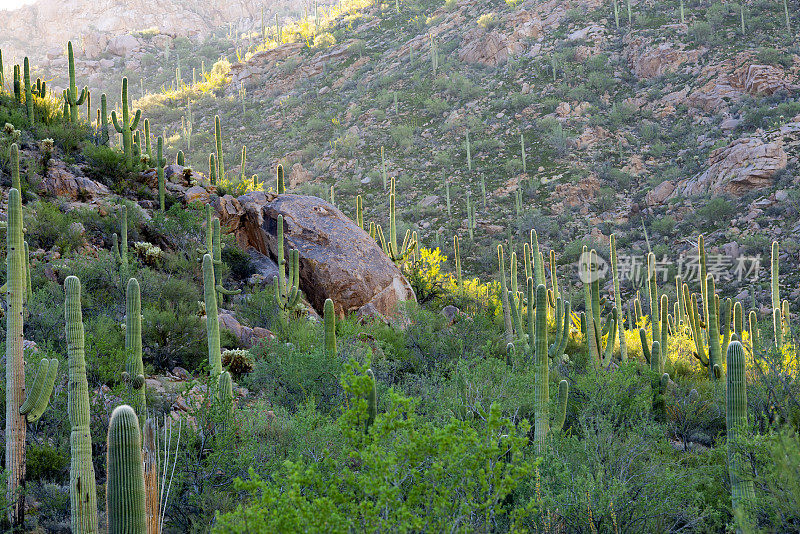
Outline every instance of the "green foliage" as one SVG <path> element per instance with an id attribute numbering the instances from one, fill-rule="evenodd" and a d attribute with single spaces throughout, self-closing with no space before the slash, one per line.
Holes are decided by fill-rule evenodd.
<path id="1" fill-rule="evenodd" d="M 503 504 L 532 472 L 537 463 L 521 454 L 526 442 L 527 424 L 516 427 L 493 406 L 485 423 L 476 430 L 467 423 L 454 420 L 438 426 L 417 416 L 415 402 L 390 391 L 385 413 L 379 413 L 366 435 L 362 430 L 368 417 L 368 404 L 364 397 L 373 382 L 358 368 L 349 368 L 342 380 L 342 386 L 354 401 L 338 420 L 339 433 L 344 442 L 342 451 L 313 462 L 303 461 L 287 462 L 267 480 L 252 471 L 249 481 L 237 481 L 237 487 L 250 493 L 250 502 L 240 506 L 233 512 L 219 516 L 214 532 L 255 532 L 324 530 L 330 532 L 345 532 L 349 530 L 372 530 L 388 525 L 397 530 L 438 531 L 459 525 L 459 530 L 472 531 L 490 529 L 504 531 L 513 529 L 531 512 L 524 502 L 512 511 Z"/>
<path id="2" fill-rule="evenodd" d="M 115 149 L 103 145 L 99 146 L 87 145 L 83 152 L 88 164 L 84 172 L 90 178 L 104 184 L 116 193 L 121 194 L 133 190 L 137 190 L 136 180 L 139 173 L 133 169 L 124 154 Z"/>

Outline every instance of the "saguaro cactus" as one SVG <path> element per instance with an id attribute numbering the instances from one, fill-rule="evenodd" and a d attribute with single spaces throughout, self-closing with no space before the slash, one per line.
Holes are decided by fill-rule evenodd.
<path id="1" fill-rule="evenodd" d="M 141 116 L 141 110 L 137 109 L 131 121 L 128 100 L 128 82 L 127 77 L 123 77 L 122 82 L 121 100 L 122 110 L 122 122 L 119 121 L 116 112 L 112 110 L 111 115 L 115 130 L 122 134 L 123 142 L 123 150 L 129 162 L 133 163 L 133 133 L 136 129 Z"/>
<path id="2" fill-rule="evenodd" d="M 389 201 L 390 210 L 389 217 L 389 235 L 387 240 L 380 225 L 377 228 L 378 235 L 383 251 L 392 261 L 397 267 L 402 267 L 413 253 L 414 249 L 417 245 L 411 237 L 410 229 L 406 231 L 403 241 L 402 246 L 398 246 L 396 222 L 395 187 L 395 181 L 392 177 L 390 188 Z"/>
<path id="3" fill-rule="evenodd" d="M 215 133 L 216 155 L 216 180 L 223 184 L 225 179 L 224 164 L 220 119 L 217 114 L 215 117 Z"/>
<path id="4" fill-rule="evenodd" d="M 283 216 L 279 214 L 277 218 L 278 268 L 278 276 L 273 278 L 275 298 L 278 306 L 284 313 L 288 313 L 294 310 L 300 302 L 302 295 L 299 286 L 300 281 L 299 256 L 299 251 L 295 250 L 289 250 L 289 260 L 285 259 L 284 243 Z M 286 267 L 287 263 L 289 267 L 288 280 L 286 274 Z"/>
<path id="5" fill-rule="evenodd" d="M 218 309 L 217 306 L 213 259 L 209 253 L 203 256 L 202 266 L 204 286 L 204 298 L 206 314 L 206 325 L 208 346 L 209 366 L 212 378 L 217 378 L 222 372 Z"/>
<path id="6" fill-rule="evenodd" d="M 333 300 L 329 298 L 325 300 L 323 312 L 324 326 L 324 343 L 325 349 L 330 355 L 334 355 L 337 353 L 336 332 L 336 319 Z"/>
<path id="7" fill-rule="evenodd" d="M 614 296 L 615 306 L 619 312 L 623 310 L 621 299 L 620 284 L 617 266 L 618 257 L 616 247 L 616 236 L 612 233 L 610 239 L 610 252 L 611 250 L 610 266 L 613 278 Z M 625 327 L 622 313 L 619 313 L 617 324 L 618 328 L 621 361 L 625 362 L 627 359 L 627 349 L 625 331 Z"/>
<path id="8" fill-rule="evenodd" d="M 158 135 L 157 142 L 157 147 L 155 165 L 157 172 L 158 185 L 159 203 L 160 210 L 163 214 L 165 210 L 165 178 L 164 171 L 166 163 L 166 158 L 163 157 L 163 137 Z"/>
<path id="9" fill-rule="evenodd" d="M 232 409 L 233 393 L 233 388 L 232 377 L 228 371 L 222 371 L 219 377 L 219 381 L 217 395 L 218 401 L 223 405 L 229 405 Z"/>
<path id="10" fill-rule="evenodd" d="M 25 56 L 24 61 L 24 84 L 26 108 L 28 123 L 33 126 L 34 120 L 34 105 L 30 73 L 29 59 Z"/>
<path id="11" fill-rule="evenodd" d="M 212 254 L 214 266 L 218 266 L 222 265 L 221 254 L 221 229 L 219 219 L 214 218 L 212 222 Z M 218 303 L 222 304 L 225 295 L 232 295 L 239 294 L 242 290 L 228 290 L 224 288 L 219 280 L 216 280 L 217 296 Z"/>
<path id="12" fill-rule="evenodd" d="M 217 180 L 216 179 L 216 171 L 217 173 L 216 164 L 216 159 L 213 153 L 209 155 L 209 181 L 211 185 L 216 185 Z"/>
<path id="13" fill-rule="evenodd" d="M 562 380 L 559 385 L 558 407 L 553 422 L 550 421 L 549 390 L 549 361 L 547 337 L 547 288 L 541 283 L 536 289 L 535 328 L 535 368 L 536 376 L 534 388 L 534 404 L 535 416 L 534 441 L 540 453 L 545 445 L 547 436 L 551 430 L 558 431 L 562 429 L 565 419 L 568 390 L 568 384 L 566 380 Z M 528 279 L 528 294 L 532 295 L 532 279 Z M 529 302 L 529 318 L 531 314 Z"/>
<path id="14" fill-rule="evenodd" d="M 747 474 L 750 470 L 747 465 L 749 461 L 743 444 L 744 438 L 749 430 L 747 408 L 747 394 L 745 370 L 745 352 L 740 342 L 734 341 L 727 347 L 726 412 L 726 418 L 728 453 L 728 463 L 733 507 L 736 518 L 739 523 L 750 524 L 750 508 L 755 498 L 753 479 Z"/>
<path id="15" fill-rule="evenodd" d="M 71 122 L 77 123 L 79 119 L 79 107 L 83 104 L 87 97 L 88 93 L 88 87 L 84 86 L 79 95 L 76 84 L 75 77 L 75 69 L 73 47 L 71 41 L 68 44 L 68 57 L 69 79 L 69 88 L 64 90 L 63 95 L 65 103 L 69 108 L 69 117 Z"/>
<path id="16" fill-rule="evenodd" d="M 276 176 L 277 183 L 276 185 L 278 194 L 283 194 L 286 192 L 285 187 L 284 170 L 282 165 L 278 163 L 276 174 L 277 172 L 277 178 Z"/>
<path id="17" fill-rule="evenodd" d="M 126 289 L 126 337 L 125 341 L 126 355 L 126 370 L 130 402 L 140 420 L 142 426 L 147 418 L 145 382 L 142 354 L 141 319 L 141 301 L 139 284 L 136 278 L 131 278 L 128 282 Z"/>
<path id="18" fill-rule="evenodd" d="M 107 107 L 107 98 L 105 93 L 101 94 L 100 122 L 99 126 L 100 130 L 100 142 L 104 145 L 108 145 L 110 140 L 109 133 L 109 129 Z"/>
<path id="19" fill-rule="evenodd" d="M 84 354 L 84 328 L 82 320 L 80 279 L 70 275 L 65 281 L 65 315 L 69 373 L 68 394 L 68 411 L 71 429 L 70 499 L 72 532 L 82 534 L 98 533 L 95 476 L 92 460 L 92 444 L 90 428 L 90 409 L 88 387 Z"/>
<path id="20" fill-rule="evenodd" d="M 109 534 L 146 534 L 145 494 L 144 473 L 141 435 L 139 421 L 135 412 L 130 406 L 122 405 L 114 409 L 110 418 L 107 439 L 107 477 L 106 498 Z"/>
<path id="21" fill-rule="evenodd" d="M 121 239 L 119 243 L 117 241 L 117 235 L 114 234 L 114 244 L 112 248 L 115 258 L 120 267 L 124 279 L 127 275 L 129 263 L 128 254 L 128 242 L 127 238 L 128 232 L 128 226 L 127 221 L 128 209 L 128 205 L 123 205 L 120 210 L 120 221 L 121 227 L 120 229 Z"/>

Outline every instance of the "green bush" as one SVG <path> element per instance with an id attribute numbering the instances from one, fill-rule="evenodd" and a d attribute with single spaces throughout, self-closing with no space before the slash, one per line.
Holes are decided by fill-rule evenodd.
<path id="1" fill-rule="evenodd" d="M 129 163 L 124 153 L 111 147 L 87 145 L 84 152 L 88 165 L 84 173 L 90 178 L 106 185 L 113 191 L 120 194 L 124 194 L 131 190 L 135 190 L 134 182 L 139 174 Z"/>

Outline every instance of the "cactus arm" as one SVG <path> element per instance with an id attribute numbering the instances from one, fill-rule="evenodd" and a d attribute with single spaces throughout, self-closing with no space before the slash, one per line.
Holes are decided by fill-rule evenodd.
<path id="1" fill-rule="evenodd" d="M 722 321 L 721 325 L 723 338 L 721 347 L 727 347 L 731 338 L 731 316 L 733 309 L 732 298 L 726 298 L 723 302 L 721 308 L 721 317 Z"/>
<path id="2" fill-rule="evenodd" d="M 118 120 L 117 115 L 115 110 L 112 110 L 111 115 L 113 125 L 115 129 L 118 133 L 123 133 L 123 127 L 120 121 Z"/>
<path id="3" fill-rule="evenodd" d="M 217 284 L 216 287 L 217 292 L 222 294 L 225 295 L 236 295 L 241 293 L 241 289 L 233 290 L 228 290 L 224 288 L 221 284 Z"/>
<path id="4" fill-rule="evenodd" d="M 33 385 L 29 392 L 25 401 L 20 408 L 20 414 L 25 415 L 28 423 L 34 422 L 39 419 L 44 412 L 49 402 L 53 389 L 58 367 L 58 359 L 42 359 L 37 369 Z"/>
<path id="5" fill-rule="evenodd" d="M 233 384 L 231 374 L 227 371 L 223 371 L 219 377 L 217 396 L 217 400 L 223 405 L 229 405 L 232 409 L 233 395 Z"/>
<path id="6" fill-rule="evenodd" d="M 126 288 L 126 330 L 125 334 L 126 362 L 126 370 L 131 376 L 136 377 L 130 384 L 129 394 L 131 403 L 140 421 L 140 426 L 143 426 L 147 417 L 146 392 L 144 386 L 144 369 L 142 357 L 141 318 L 141 302 L 140 287 L 136 278 L 131 278 L 128 282 Z"/>
<path id="7" fill-rule="evenodd" d="M 639 333 L 642 350 L 646 363 L 651 364 L 652 357 L 648 343 L 647 345 L 646 331 L 644 328 L 640 328 Z"/>
<path id="8" fill-rule="evenodd" d="M 130 129 L 131 131 L 136 130 L 137 127 L 141 118 L 141 109 L 137 109 L 133 120 L 131 124 L 130 125 Z"/>
<path id="9" fill-rule="evenodd" d="M 88 87 L 89 86 L 84 86 L 84 87 L 81 91 L 80 97 L 77 99 L 76 104 L 78 106 L 82 105 L 85 102 L 88 97 L 89 92 Z"/>
<path id="10" fill-rule="evenodd" d="M 505 330 L 505 340 L 507 344 L 513 342 L 514 334 L 512 324 L 512 316 L 506 278 L 505 269 L 504 254 L 502 245 L 498 245 L 497 248 L 498 261 L 499 265 L 501 286 L 501 301 L 503 309 L 503 315 Z M 520 331 L 518 327 L 518 334 Z"/>
<path id="11" fill-rule="evenodd" d="M 669 300 L 667 294 L 662 294 L 660 298 L 660 328 L 659 330 L 660 336 L 661 360 L 660 365 L 658 370 L 660 374 L 663 373 L 665 363 L 668 355 L 668 344 L 669 322 L 670 318 L 669 313 Z"/>
<path id="12" fill-rule="evenodd" d="M 553 421 L 551 424 L 551 431 L 556 432 L 560 432 L 563 428 L 566 417 L 566 412 L 569 389 L 568 381 L 562 379 L 559 384 L 556 412 L 554 415 Z"/>

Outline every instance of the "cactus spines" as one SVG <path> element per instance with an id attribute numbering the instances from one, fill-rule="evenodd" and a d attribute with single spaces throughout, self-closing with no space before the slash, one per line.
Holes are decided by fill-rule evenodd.
<path id="1" fill-rule="evenodd" d="M 202 262 L 202 266 L 204 286 L 204 298 L 206 314 L 206 325 L 208 346 L 209 364 L 210 371 L 212 378 L 218 377 L 222 371 L 220 340 L 218 311 L 217 307 L 216 290 L 213 259 L 210 254 L 204 254 Z"/>
<path id="2" fill-rule="evenodd" d="M 365 424 L 365 432 L 368 432 L 369 428 L 374 422 L 377 415 L 377 391 L 376 380 L 372 369 L 367 369 L 366 374 L 370 380 L 370 388 L 367 393 L 367 418 Z"/>
<path id="3" fill-rule="evenodd" d="M 65 281 L 65 316 L 69 374 L 68 393 L 68 411 L 71 428 L 71 453 L 70 486 L 71 520 L 72 532 L 83 534 L 97 533 L 97 511 L 94 469 L 92 459 L 89 394 L 84 354 L 84 329 L 82 320 L 80 279 L 70 275 Z"/>
<path id="4" fill-rule="evenodd" d="M 324 328 L 324 344 L 326 352 L 331 355 L 336 355 L 337 351 L 336 332 L 336 319 L 333 300 L 329 298 L 325 300 L 323 312 Z"/>
<path id="5" fill-rule="evenodd" d="M 157 145 L 155 165 L 157 172 L 159 203 L 159 207 L 162 213 L 165 211 L 165 177 L 164 170 L 166 163 L 166 158 L 163 157 L 163 136 L 158 136 L 156 145 Z"/>
<path id="6" fill-rule="evenodd" d="M 661 341 L 661 327 L 666 328 L 666 324 L 661 325 L 659 306 L 660 303 L 658 293 L 655 264 L 656 262 L 655 253 L 648 253 L 647 262 L 648 288 L 650 307 L 650 315 L 652 331 L 652 339 Z"/>
<path id="7" fill-rule="evenodd" d="M 49 402 L 53 389 L 59 365 L 58 359 L 42 359 L 37 369 L 33 385 L 27 396 L 26 400 L 20 408 L 20 413 L 26 416 L 26 421 L 30 423 L 38 420 L 43 414 Z"/>
<path id="8" fill-rule="evenodd" d="M 32 126 L 34 122 L 34 106 L 31 82 L 29 61 L 28 57 L 24 57 L 24 80 L 25 100 L 28 123 Z"/>
<path id="9" fill-rule="evenodd" d="M 212 254 L 214 266 L 222 265 L 221 254 L 221 229 L 219 219 L 214 218 L 212 222 Z M 223 301 L 224 295 L 232 295 L 239 294 L 242 290 L 228 290 L 224 288 L 219 280 L 216 281 L 217 299 L 220 305 Z"/>
<path id="10" fill-rule="evenodd" d="M 75 67 L 73 49 L 71 41 L 68 44 L 68 57 L 69 79 L 69 88 L 64 90 L 63 95 L 65 105 L 69 107 L 69 117 L 71 122 L 77 123 L 79 119 L 79 108 L 84 102 L 88 94 L 88 87 L 84 86 L 79 95 L 75 79 Z"/>
<path id="11" fill-rule="evenodd" d="M 120 232 L 121 240 L 117 247 L 116 239 L 114 244 L 115 254 L 115 258 L 120 265 L 123 276 L 127 273 L 129 264 L 128 257 L 128 246 L 127 242 L 128 226 L 127 220 L 128 210 L 128 205 L 123 205 L 120 210 Z"/>
<path id="12" fill-rule="evenodd" d="M 737 522 L 749 522 L 749 509 L 755 498 L 753 479 L 747 475 L 749 470 L 747 466 L 748 460 L 744 448 L 743 439 L 748 431 L 747 392 L 745 370 L 745 352 L 740 342 L 734 341 L 727 347 L 726 412 L 727 442 L 728 446 L 728 463 L 733 507 Z"/>
<path id="13" fill-rule="evenodd" d="M 107 478 L 106 497 L 109 534 L 143 534 L 147 533 L 146 524 L 144 470 L 142 452 L 142 444 L 139 419 L 131 406 L 123 405 L 114 409 L 110 418 L 107 439 Z"/>
<path id="14" fill-rule="evenodd" d="M 652 371 L 662 374 L 663 372 L 663 361 L 661 347 L 660 342 L 656 340 L 657 341 L 653 341 L 650 352 L 650 366 Z"/>
<path id="15" fill-rule="evenodd" d="M 129 162 L 132 162 L 133 156 L 132 138 L 141 117 L 141 110 L 137 109 L 132 120 L 131 120 L 128 101 L 128 82 L 127 77 L 123 77 L 122 82 L 121 98 L 122 114 L 122 122 L 119 121 L 116 112 L 112 110 L 111 115 L 113 124 L 116 131 L 122 135 L 123 141 L 123 150 Z"/>
<path id="16" fill-rule="evenodd" d="M 225 178 L 223 153 L 222 142 L 221 127 L 219 115 L 216 115 L 214 120 L 215 122 L 215 133 L 216 155 L 216 180 L 221 183 L 224 183 Z"/>
<path id="17" fill-rule="evenodd" d="M 736 301 L 733 307 L 733 314 L 734 318 L 733 321 L 734 331 L 740 341 L 743 339 L 744 325 L 743 308 L 740 302 Z"/>
<path id="18" fill-rule="evenodd" d="M 567 402 L 569 390 L 569 386 L 567 380 L 560 380 L 556 412 L 554 416 L 553 421 L 551 424 L 551 431 L 556 432 L 560 432 L 563 428 L 566 417 Z"/>
<path id="19" fill-rule="evenodd" d="M 282 165 L 278 163 L 276 174 L 276 188 L 278 194 L 285 194 L 285 187 L 284 170 Z"/>
<path id="20" fill-rule="evenodd" d="M 184 154 L 182 150 L 181 151 L 180 149 L 176 155 L 176 164 L 180 166 L 185 166 L 185 158 Z"/>
<path id="21" fill-rule="evenodd" d="M 147 414 L 146 409 L 146 394 L 144 384 L 144 368 L 142 358 L 141 316 L 141 306 L 140 287 L 136 278 L 132 278 L 127 282 L 126 293 L 126 324 L 125 337 L 126 359 L 126 371 L 129 376 L 129 395 L 131 404 L 140 420 L 141 426 L 145 422 Z"/>

